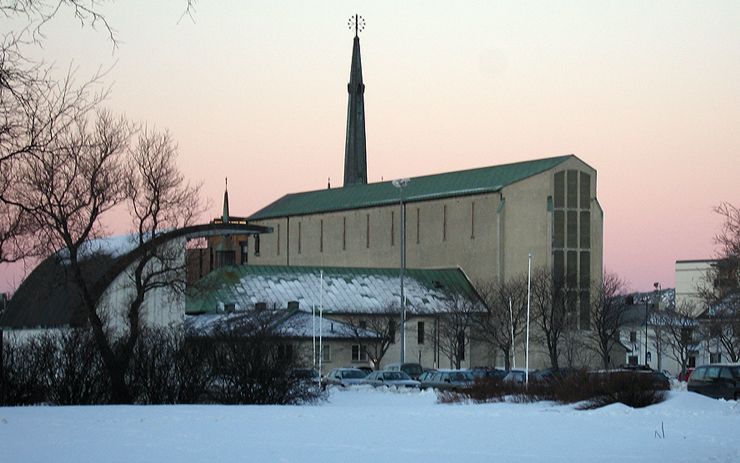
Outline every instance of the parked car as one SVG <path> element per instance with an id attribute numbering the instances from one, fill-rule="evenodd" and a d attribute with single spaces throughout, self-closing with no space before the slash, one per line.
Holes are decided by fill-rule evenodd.
<path id="1" fill-rule="evenodd" d="M 438 370 L 427 375 L 421 383 L 421 387 L 425 389 L 432 388 L 446 390 L 460 390 L 468 388 L 471 386 L 474 380 L 472 373 L 466 370 Z"/>
<path id="2" fill-rule="evenodd" d="M 355 368 L 361 370 L 367 374 L 369 375 L 370 374 L 375 371 L 374 369 L 368 366 L 355 366 L 353 367 L 346 367 L 349 368 Z"/>
<path id="3" fill-rule="evenodd" d="M 328 373 L 325 378 L 326 385 L 332 385 L 344 387 L 362 384 L 367 374 L 363 371 L 356 368 L 335 368 Z"/>
<path id="4" fill-rule="evenodd" d="M 522 369 L 512 369 L 505 376 L 502 381 L 509 383 L 520 384 L 524 384 L 526 380 L 526 370 Z M 529 379 L 530 381 L 534 380 L 534 375 L 535 371 L 529 371 Z"/>
<path id="5" fill-rule="evenodd" d="M 723 398 L 729 400 L 737 400 L 740 396 L 740 364 L 712 364 L 698 367 L 694 370 L 689 379 L 687 386 L 687 390 L 711 397 L 718 398 Z"/>
<path id="6" fill-rule="evenodd" d="M 320 375 L 318 371 L 312 368 L 295 368 L 289 371 L 290 377 L 296 379 L 298 384 L 311 390 L 316 389 L 316 390 L 325 388 L 325 384 L 322 383 Z"/>
<path id="7" fill-rule="evenodd" d="M 421 383 L 428 380 L 431 376 L 433 374 L 438 370 L 434 369 L 425 369 L 425 371 L 419 376 L 418 381 Z"/>
<path id="8" fill-rule="evenodd" d="M 417 380 L 424 370 L 422 366 L 418 363 L 393 363 L 386 366 L 383 370 L 392 371 L 401 371 L 405 373 L 413 379 Z"/>
<path id="9" fill-rule="evenodd" d="M 487 379 L 502 380 L 506 376 L 507 372 L 501 369 L 484 367 L 474 367 L 469 370 L 473 376 L 477 380 L 483 379 Z"/>
<path id="10" fill-rule="evenodd" d="M 364 383 L 378 387 L 382 386 L 399 388 L 403 387 L 420 388 L 420 382 L 412 379 L 405 373 L 401 371 L 385 371 L 376 371 L 370 374 L 364 379 Z"/>
<path id="11" fill-rule="evenodd" d="M 539 370 L 533 373 L 530 373 L 530 378 L 539 381 L 552 383 L 555 382 L 559 382 L 572 375 L 576 375 L 586 370 L 581 370 L 573 368 L 546 368 L 548 369 Z"/>

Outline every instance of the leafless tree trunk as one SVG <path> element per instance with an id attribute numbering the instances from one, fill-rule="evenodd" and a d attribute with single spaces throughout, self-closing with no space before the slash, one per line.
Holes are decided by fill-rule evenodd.
<path id="1" fill-rule="evenodd" d="M 691 303 L 686 303 L 680 306 L 653 314 L 653 324 L 659 326 L 661 330 L 663 343 L 667 349 L 668 356 L 674 359 L 680 365 L 681 369 L 680 374 L 685 375 L 690 355 L 696 348 L 699 343 L 698 335 L 699 333 L 697 320 L 695 319 L 696 307 Z"/>
<path id="2" fill-rule="evenodd" d="M 447 356 L 450 361 L 452 367 L 459 369 L 462 363 L 465 359 L 465 354 L 470 342 L 470 331 L 473 324 L 474 317 L 480 315 L 482 311 L 474 302 L 462 296 L 456 294 L 449 296 L 444 313 L 439 315 L 438 330 L 439 348 L 441 352 Z"/>
<path id="3" fill-rule="evenodd" d="M 516 354 L 512 350 L 513 341 L 520 338 L 526 327 L 527 280 L 525 275 L 519 275 L 501 283 L 486 283 L 477 285 L 479 293 L 487 305 L 487 312 L 474 318 L 475 322 L 475 338 L 501 350 L 504 354 L 505 369 L 509 370 L 511 366 L 511 359 Z"/>
<path id="4" fill-rule="evenodd" d="M 623 280 L 613 273 L 605 273 L 599 285 L 594 289 L 590 309 L 591 330 L 587 334 L 596 353 L 600 356 L 602 365 L 604 369 L 610 368 L 610 355 L 613 349 L 619 342 L 619 335 L 628 306 L 624 295 L 625 287 Z"/>
<path id="5" fill-rule="evenodd" d="M 740 360 L 740 209 L 725 201 L 714 210 L 724 219 L 721 231 L 716 235 L 714 240 L 719 249 L 717 253 L 717 260 L 708 271 L 699 290 L 701 297 L 707 309 L 701 318 L 704 334 L 713 341 L 717 342 L 732 361 L 736 362 Z"/>
<path id="6" fill-rule="evenodd" d="M 145 127 L 139 134 L 137 143 L 128 153 L 125 180 L 125 190 L 133 221 L 135 244 L 140 247 L 166 229 L 183 227 L 191 224 L 194 217 L 202 211 L 199 194 L 200 185 L 193 186 L 186 182 L 176 165 L 177 149 L 168 132 L 158 133 Z M 118 352 L 118 362 L 121 369 L 127 371 L 142 328 L 142 316 L 147 295 L 158 289 L 166 289 L 172 293 L 183 293 L 186 286 L 186 264 L 182 251 L 177 246 L 144 247 L 145 251 L 136 263 L 131 276 L 131 283 L 134 289 L 126 315 L 127 333 L 120 341 Z"/>
<path id="7" fill-rule="evenodd" d="M 531 300 L 531 308 L 535 322 L 540 330 L 540 337 L 547 348 L 552 368 L 559 369 L 560 343 L 564 332 L 568 327 L 568 306 L 574 302 L 570 300 L 568 290 L 563 284 L 554 281 L 552 273 L 545 269 L 536 269 L 532 277 Z"/>

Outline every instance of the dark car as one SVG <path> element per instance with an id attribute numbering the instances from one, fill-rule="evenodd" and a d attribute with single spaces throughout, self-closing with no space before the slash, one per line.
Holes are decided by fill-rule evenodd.
<path id="1" fill-rule="evenodd" d="M 494 368 L 482 367 L 474 367 L 469 370 L 475 379 L 476 380 L 501 380 L 507 375 L 507 371 L 499 369 Z"/>
<path id="2" fill-rule="evenodd" d="M 698 367 L 694 370 L 689 379 L 687 386 L 687 390 L 715 398 L 723 398 L 729 400 L 737 400 L 740 395 L 740 364 L 712 364 Z"/>
<path id="3" fill-rule="evenodd" d="M 421 387 L 425 389 L 430 388 L 445 390 L 454 390 L 458 391 L 469 388 L 472 384 L 474 380 L 472 373 L 466 370 L 439 370 L 424 376 L 426 377 L 421 383 Z"/>
<path id="4" fill-rule="evenodd" d="M 386 366 L 383 370 L 392 371 L 401 371 L 405 373 L 413 379 L 417 380 L 424 370 L 422 366 L 418 363 L 393 363 Z"/>

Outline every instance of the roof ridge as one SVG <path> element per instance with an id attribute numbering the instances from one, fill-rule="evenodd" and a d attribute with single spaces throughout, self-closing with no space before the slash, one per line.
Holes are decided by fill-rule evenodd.
<path id="1" fill-rule="evenodd" d="M 476 168 L 411 177 L 411 183 L 404 189 L 405 203 L 434 199 L 495 192 L 506 186 L 520 181 L 548 170 L 576 156 L 570 154 L 565 155 Z M 389 205 L 398 202 L 398 193 L 391 181 L 361 184 L 339 188 L 314 190 L 286 194 L 249 216 L 249 220 L 296 216 Z"/>

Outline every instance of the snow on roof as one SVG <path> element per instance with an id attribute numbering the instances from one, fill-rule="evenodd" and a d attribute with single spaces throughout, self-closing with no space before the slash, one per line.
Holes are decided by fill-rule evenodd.
<path id="1" fill-rule="evenodd" d="M 220 332 L 239 334 L 246 334 L 252 332 L 259 326 L 268 326 L 271 334 L 291 338 L 309 338 L 320 333 L 325 338 L 377 338 L 379 334 L 371 330 L 354 327 L 348 324 L 334 320 L 323 318 L 304 311 L 295 311 L 289 312 L 284 309 L 259 312 L 252 310 L 248 311 L 214 314 L 190 315 L 185 318 L 185 329 L 188 334 L 195 336 L 211 336 Z"/>
<path id="2" fill-rule="evenodd" d="M 108 236 L 89 240 L 83 243 L 79 249 L 80 260 L 84 260 L 94 255 L 106 255 L 112 258 L 117 258 L 129 253 L 138 247 L 138 236 L 134 234 L 128 234 L 124 235 Z M 57 252 L 66 264 L 68 257 L 68 248 L 64 248 Z"/>
<path id="3" fill-rule="evenodd" d="M 400 285 L 398 269 L 366 269 L 333 267 L 323 268 L 268 266 L 235 266 L 220 269 L 206 277 L 199 286 L 191 291 L 188 297 L 187 309 L 188 313 L 207 313 L 221 311 L 229 304 L 236 310 L 246 310 L 260 303 L 266 303 L 268 308 L 287 307 L 289 301 L 295 301 L 302 310 L 323 306 L 325 313 L 381 313 L 397 311 L 400 304 Z M 460 296 L 477 301 L 477 294 L 463 272 L 459 268 L 430 270 L 408 269 L 404 281 L 404 290 L 407 302 L 408 311 L 412 313 L 440 313 L 448 310 L 452 299 Z"/>

